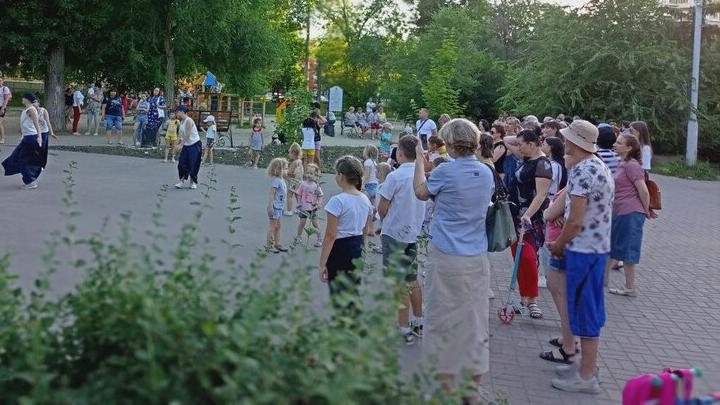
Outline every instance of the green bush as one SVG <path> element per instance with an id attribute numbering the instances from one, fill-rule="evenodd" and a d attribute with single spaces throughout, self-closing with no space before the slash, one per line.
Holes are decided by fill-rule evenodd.
<path id="1" fill-rule="evenodd" d="M 231 191 L 227 207 L 227 234 L 221 243 L 228 249 L 228 261 L 219 265 L 207 251 L 207 241 L 195 236 L 205 207 L 216 182 L 213 170 L 198 199 L 193 220 L 183 226 L 173 252 L 163 251 L 164 232 L 163 207 L 167 189 L 159 192 L 149 246 L 136 242 L 130 212 L 122 215 L 120 238 L 109 242 L 102 231 L 85 238 L 76 233 L 73 164 L 67 172 L 64 216 L 68 222 L 64 230 L 54 234 L 45 257 L 49 272 L 37 281 L 35 291 L 28 296 L 14 286 L 7 270 L 10 257 L 0 257 L 0 391 L 3 403 L 72 404 L 111 403 L 140 403 L 353 404 L 424 403 L 420 383 L 428 384 L 423 374 L 410 381 L 402 379 L 399 364 L 399 343 L 394 321 L 401 288 L 392 276 L 353 297 L 358 310 L 350 316 L 318 306 L 309 281 L 317 276 L 317 267 L 307 264 L 307 251 L 300 247 L 292 253 L 296 267 L 286 261 L 277 268 L 269 268 L 261 252 L 246 266 L 235 260 L 237 245 L 233 237 L 241 223 L 238 191 Z M 84 278 L 73 291 L 57 299 L 50 298 L 48 276 L 63 265 L 84 272 Z M 54 251 L 69 252 L 70 263 L 59 263 Z M 446 398 L 434 393 L 436 399 L 456 403 L 458 398 Z M 360 264 L 365 275 L 372 270 Z"/>
<path id="2" fill-rule="evenodd" d="M 670 162 L 653 167 L 654 172 L 665 175 L 690 179 L 715 181 L 720 180 L 720 169 L 718 166 L 706 161 L 698 160 L 696 166 L 687 166 L 685 158 L 678 158 Z"/>

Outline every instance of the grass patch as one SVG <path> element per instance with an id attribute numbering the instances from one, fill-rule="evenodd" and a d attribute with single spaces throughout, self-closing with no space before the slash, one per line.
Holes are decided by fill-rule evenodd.
<path id="1" fill-rule="evenodd" d="M 653 167 L 653 171 L 659 174 L 689 179 L 697 180 L 716 181 L 720 180 L 720 168 L 717 166 L 707 161 L 699 160 L 695 166 L 688 166 L 684 158 L 678 158 L 670 162 Z"/>

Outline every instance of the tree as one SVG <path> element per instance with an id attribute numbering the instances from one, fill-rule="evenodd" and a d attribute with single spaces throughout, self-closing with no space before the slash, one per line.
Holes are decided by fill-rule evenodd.
<path id="1" fill-rule="evenodd" d="M 445 39 L 433 58 L 429 78 L 422 85 L 422 93 L 425 105 L 431 112 L 436 117 L 444 113 L 451 116 L 456 116 L 463 110 L 459 103 L 459 95 L 460 91 L 451 87 L 453 77 L 458 58 L 458 50 L 454 36 L 451 32 Z"/>
<path id="2" fill-rule="evenodd" d="M 64 81 L 66 70 L 81 70 L 84 57 L 82 44 L 87 34 L 96 32 L 101 27 L 108 15 L 108 2 L 97 0 L 85 0 L 78 2 L 55 0 L 29 2 L 18 0 L 6 0 L 3 4 L 3 39 L 0 43 L 0 52 L 3 56 L 2 64 L 5 69 L 14 68 L 27 77 L 44 77 L 45 104 L 49 113 L 52 125 L 57 128 L 64 128 Z M 94 10 L 86 14 L 77 10 Z"/>
<path id="3" fill-rule="evenodd" d="M 549 13 L 539 20 L 534 34 L 522 51 L 511 71 L 500 102 L 503 108 L 518 114 L 530 113 L 552 115 L 562 112 L 592 119 L 626 119 L 647 121 L 652 126 L 656 150 L 676 150 L 679 146 L 677 136 L 687 116 L 688 54 L 673 38 L 672 20 L 653 0 L 593 0 L 581 11 Z"/>

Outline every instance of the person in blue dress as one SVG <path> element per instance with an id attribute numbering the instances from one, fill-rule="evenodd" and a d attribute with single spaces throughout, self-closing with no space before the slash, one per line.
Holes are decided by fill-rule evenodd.
<path id="1" fill-rule="evenodd" d="M 143 137 L 143 145 L 155 146 L 156 142 L 157 133 L 165 118 L 166 101 L 164 97 L 161 93 L 159 88 L 155 88 L 152 95 L 149 100 L 150 106 L 146 128 L 147 128 L 146 136 Z"/>
<path id="2" fill-rule="evenodd" d="M 36 96 L 30 93 L 25 93 L 22 98 L 22 103 L 24 107 L 20 117 L 20 126 L 22 137 L 12 154 L 6 159 L 2 163 L 6 176 L 21 174 L 23 183 L 22 189 L 29 190 L 38 188 L 38 184 L 37 180 L 41 173 L 45 163 L 42 157 L 43 138 L 39 120 L 39 115 L 33 104 L 37 99 Z"/>

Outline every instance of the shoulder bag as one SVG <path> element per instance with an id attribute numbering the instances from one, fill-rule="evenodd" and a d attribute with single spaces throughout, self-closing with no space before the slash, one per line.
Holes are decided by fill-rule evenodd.
<path id="1" fill-rule="evenodd" d="M 486 220 L 486 230 L 488 242 L 488 252 L 500 252 L 505 250 L 518 240 L 511 211 L 510 206 L 513 203 L 509 201 L 508 192 L 498 174 L 491 165 L 486 164 L 490 169 L 494 176 L 495 190 L 491 200 L 491 205 L 488 209 Z"/>
<path id="2" fill-rule="evenodd" d="M 649 193 L 649 208 L 652 210 L 662 210 L 661 191 L 657 183 L 650 179 L 647 170 L 645 173 L 645 183 Z"/>

